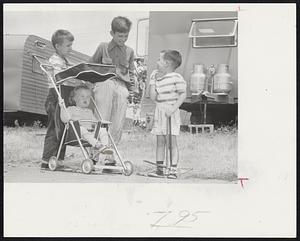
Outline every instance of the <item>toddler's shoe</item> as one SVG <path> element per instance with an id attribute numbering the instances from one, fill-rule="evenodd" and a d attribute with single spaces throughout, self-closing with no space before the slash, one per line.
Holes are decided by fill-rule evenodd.
<path id="1" fill-rule="evenodd" d="M 112 149 L 108 146 L 104 146 L 104 147 L 100 149 L 100 151 L 102 154 L 111 155 L 114 153 L 113 149 Z"/>
<path id="2" fill-rule="evenodd" d="M 101 154 L 105 154 L 109 155 L 113 154 L 113 150 L 109 146 L 98 143 L 97 143 L 95 147 Z"/>
<path id="3" fill-rule="evenodd" d="M 93 160 L 97 160 L 99 158 L 99 154 L 104 154 L 109 155 L 113 154 L 113 150 L 107 146 L 103 146 L 105 145 L 101 146 L 100 148 L 94 147 L 94 149 L 92 153 L 92 158 Z"/>

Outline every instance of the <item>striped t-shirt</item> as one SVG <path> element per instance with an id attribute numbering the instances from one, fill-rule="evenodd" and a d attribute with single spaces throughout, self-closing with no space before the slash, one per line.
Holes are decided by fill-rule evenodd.
<path id="1" fill-rule="evenodd" d="M 181 94 L 186 92 L 186 83 L 182 76 L 178 73 L 172 72 L 165 75 L 161 77 L 157 76 L 159 75 L 157 71 L 153 71 L 150 77 L 150 81 L 149 84 L 151 85 L 155 84 L 157 95 L 156 101 L 159 102 L 163 102 L 169 104 L 175 104 L 178 99 L 180 95 Z"/>

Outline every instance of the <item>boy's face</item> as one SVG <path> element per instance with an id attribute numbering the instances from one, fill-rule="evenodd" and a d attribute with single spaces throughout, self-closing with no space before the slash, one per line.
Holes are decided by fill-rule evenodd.
<path id="1" fill-rule="evenodd" d="M 166 71 L 168 67 L 168 63 L 164 58 L 164 53 L 160 53 L 159 60 L 158 58 L 157 65 L 157 69 L 161 72 L 166 72 Z"/>
<path id="2" fill-rule="evenodd" d="M 112 37 L 114 42 L 119 46 L 124 46 L 124 45 L 128 38 L 129 32 L 123 33 L 119 32 L 115 32 L 111 31 L 110 33 Z"/>
<path id="3" fill-rule="evenodd" d="M 56 49 L 59 55 L 61 55 L 63 57 L 68 56 L 72 49 L 72 46 L 73 42 L 68 40 L 69 39 L 64 39 L 62 43 L 60 44 L 56 44 Z"/>
<path id="4" fill-rule="evenodd" d="M 83 108 L 87 108 L 90 105 L 91 91 L 86 89 L 80 89 L 76 91 L 74 99 L 76 103 L 76 106 Z"/>

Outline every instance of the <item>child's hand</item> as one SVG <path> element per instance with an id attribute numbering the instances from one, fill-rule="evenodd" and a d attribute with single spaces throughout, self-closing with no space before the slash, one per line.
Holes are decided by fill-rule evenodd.
<path id="1" fill-rule="evenodd" d="M 93 90 L 94 86 L 94 84 L 88 81 L 83 81 L 83 82 L 89 89 Z"/>
<path id="2" fill-rule="evenodd" d="M 59 97 L 58 103 L 60 107 L 63 107 L 64 105 L 64 99 L 60 98 Z"/>
<path id="3" fill-rule="evenodd" d="M 174 108 L 170 109 L 172 108 L 168 109 L 165 111 L 166 116 L 169 117 L 173 114 L 175 110 L 172 109 Z"/>
<path id="4" fill-rule="evenodd" d="M 176 109 L 173 105 L 167 104 L 165 104 L 164 107 L 165 113 L 167 117 L 169 117 L 174 113 Z"/>

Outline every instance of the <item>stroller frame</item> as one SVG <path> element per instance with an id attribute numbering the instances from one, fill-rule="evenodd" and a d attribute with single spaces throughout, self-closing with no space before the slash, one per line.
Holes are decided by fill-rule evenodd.
<path id="1" fill-rule="evenodd" d="M 93 98 L 91 98 L 94 107 L 100 119 L 98 122 L 90 120 L 78 120 L 83 123 L 84 121 L 92 123 L 97 124 L 95 133 L 97 140 L 98 138 L 97 128 L 99 131 L 101 125 L 105 125 L 109 139 L 116 154 L 122 166 L 95 165 L 94 164 L 98 160 L 93 159 L 85 146 L 83 145 L 82 140 L 75 126 L 76 121 L 71 120 L 71 119 L 64 101 L 62 103 L 62 107 L 66 111 L 69 121 L 65 125 L 63 133 L 60 142 L 59 148 L 56 156 L 52 156 L 49 160 L 48 166 L 51 171 L 55 171 L 59 167 L 63 167 L 63 165 L 58 159 L 62 148 L 65 143 L 66 146 L 65 139 L 70 126 L 75 135 L 80 148 L 85 159 L 81 163 L 81 169 L 84 174 L 89 174 L 93 171 L 106 169 L 111 170 L 117 170 L 122 171 L 124 175 L 128 176 L 133 173 L 133 164 L 129 161 L 124 161 L 115 143 L 109 130 L 109 126 L 110 122 L 103 120 L 101 113 Z M 53 68 L 50 63 L 40 63 L 40 67 L 42 70 L 51 81 L 57 94 L 59 101 L 63 100 L 61 93 L 61 85 L 64 81 L 60 80 L 58 84 L 54 79 L 50 71 L 53 71 Z M 72 77 L 84 81 L 83 79 L 78 78 L 81 74 L 77 74 L 77 76 Z M 106 79 L 105 81 L 116 76 L 115 74 L 114 76 Z M 87 147 L 92 147 L 89 143 Z M 68 76 L 65 80 L 70 79 Z M 96 71 L 92 71 L 94 75 Z M 89 72 L 85 70 L 84 73 Z"/>

